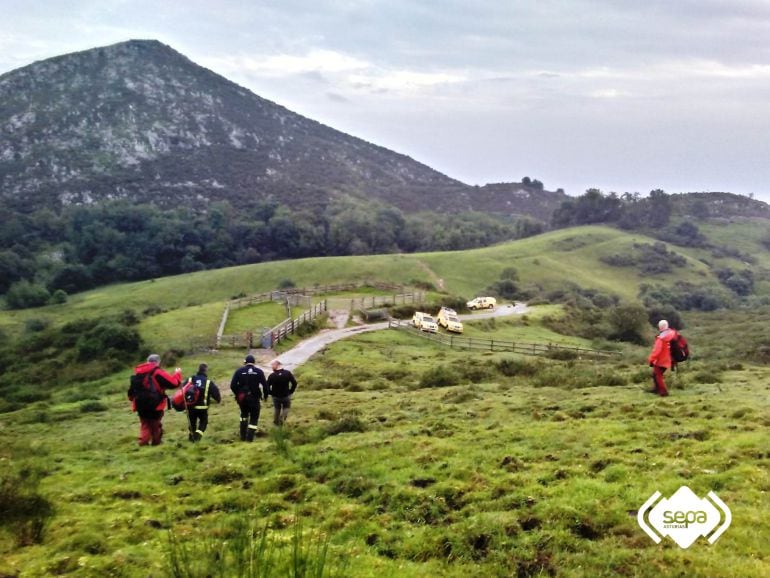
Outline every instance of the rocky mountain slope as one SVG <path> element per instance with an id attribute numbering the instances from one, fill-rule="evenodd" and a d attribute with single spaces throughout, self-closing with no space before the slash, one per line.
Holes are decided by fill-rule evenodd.
<path id="1" fill-rule="evenodd" d="M 566 195 L 525 184 L 510 183 L 471 188 L 410 158 L 343 133 L 292 112 L 253 93 L 204 68 L 157 41 L 135 40 L 41 61 L 0 76 L 0 197 L 11 207 L 27 209 L 121 198 L 167 206 L 200 205 L 222 198 L 236 203 L 270 199 L 296 206 L 324 205 L 337 198 L 379 201 L 407 211 L 428 210 L 446 212 L 477 210 L 508 215 L 529 214 L 545 221 Z"/>

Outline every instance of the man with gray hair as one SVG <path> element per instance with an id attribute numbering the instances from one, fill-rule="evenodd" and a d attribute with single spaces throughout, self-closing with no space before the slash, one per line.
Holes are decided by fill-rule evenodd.
<path id="1" fill-rule="evenodd" d="M 162 420 L 165 410 L 168 406 L 168 399 L 164 390 L 177 388 L 182 382 L 181 368 L 177 367 L 174 373 L 170 374 L 160 368 L 161 357 L 157 354 L 150 354 L 145 363 L 137 365 L 131 378 L 128 393 L 128 397 L 132 404 L 132 410 L 138 413 L 140 420 L 140 432 L 138 441 L 139 445 L 159 445 L 163 439 Z"/>
<path id="2" fill-rule="evenodd" d="M 676 338 L 677 333 L 674 329 L 670 328 L 667 320 L 660 320 L 658 324 L 659 334 L 657 335 L 653 349 L 648 359 L 649 366 L 653 368 L 653 373 L 652 375 L 654 387 L 650 392 L 665 396 L 669 395 L 663 376 L 666 370 L 671 368 L 673 364 L 672 361 L 670 342 Z"/>
<path id="3" fill-rule="evenodd" d="M 274 359 L 270 364 L 273 371 L 267 380 L 269 394 L 273 397 L 274 413 L 274 424 L 279 427 L 285 423 L 291 406 L 291 398 L 297 387 L 297 381 L 291 372 L 283 367 L 280 360 Z"/>

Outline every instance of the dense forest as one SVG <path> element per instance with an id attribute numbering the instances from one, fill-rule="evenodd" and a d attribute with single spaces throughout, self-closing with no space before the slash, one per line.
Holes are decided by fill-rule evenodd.
<path id="1" fill-rule="evenodd" d="M 58 212 L 46 208 L 20 215 L 0 228 L 0 293 L 4 293 L 8 308 L 21 308 L 66 300 L 67 295 L 112 282 L 140 280 L 181 273 L 271 260 L 321 256 L 467 249 L 537 234 L 544 230 L 543 224 L 527 219 L 507 221 L 476 212 L 457 215 L 405 214 L 393 207 L 336 202 L 316 212 L 263 202 L 236 208 L 226 201 L 212 203 L 205 212 L 183 207 L 162 211 L 151 205 L 115 201 L 93 205 L 69 206 Z"/>

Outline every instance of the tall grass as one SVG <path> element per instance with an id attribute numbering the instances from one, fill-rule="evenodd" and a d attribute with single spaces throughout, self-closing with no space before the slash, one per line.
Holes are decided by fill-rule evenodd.
<path id="1" fill-rule="evenodd" d="M 224 538 L 199 533 L 183 535 L 169 529 L 165 555 L 169 574 L 175 578 L 198 578 L 202 577 L 241 578 L 319 578 L 343 576 L 345 567 L 344 559 L 331 563 L 329 549 L 330 537 L 318 533 L 305 531 L 302 520 L 295 515 L 287 542 L 285 533 L 281 534 L 265 525 L 260 528 L 249 520 L 258 516 L 254 513 L 234 518 L 216 534 Z"/>

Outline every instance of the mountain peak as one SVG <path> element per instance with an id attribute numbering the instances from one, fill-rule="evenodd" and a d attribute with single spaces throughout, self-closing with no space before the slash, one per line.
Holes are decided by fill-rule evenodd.
<path id="1" fill-rule="evenodd" d="M 4 128 L 0 147 L 0 195 L 7 202 L 33 208 L 120 198 L 163 205 L 200 204 L 222 199 L 238 202 L 270 199 L 296 206 L 316 206 L 340 197 L 374 200 L 410 211 L 437 210 L 452 212 L 489 209 L 498 204 L 472 188 L 408 157 L 335 130 L 267 100 L 197 64 L 158 40 L 136 39 L 40 61 L 0 76 L 0 125 Z M 507 214 L 521 211 L 506 204 L 491 209 Z"/>

